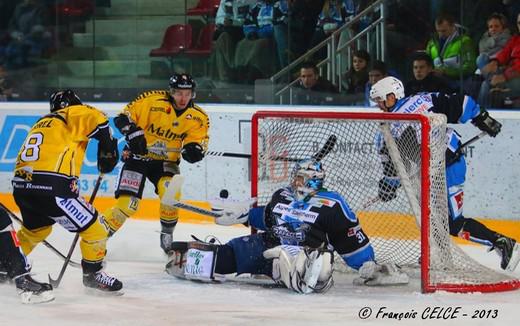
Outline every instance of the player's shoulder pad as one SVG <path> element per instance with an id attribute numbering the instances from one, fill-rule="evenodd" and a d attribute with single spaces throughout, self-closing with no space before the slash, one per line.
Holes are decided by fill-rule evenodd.
<path id="1" fill-rule="evenodd" d="M 168 99 L 168 92 L 165 90 L 149 90 L 151 91 L 146 91 L 140 94 L 132 101 L 127 105 L 130 105 L 138 101 L 140 101 L 146 99 Z"/>
<path id="2" fill-rule="evenodd" d="M 321 190 L 312 197 L 318 200 L 322 200 L 325 205 L 332 207 L 336 205 L 340 208 L 345 216 L 350 220 L 354 221 L 357 219 L 355 215 L 346 201 L 343 196 L 338 193 L 334 191 Z"/>
<path id="3" fill-rule="evenodd" d="M 192 105 L 188 108 L 190 108 L 200 113 L 207 118 L 208 116 L 206 112 L 199 106 L 192 102 Z"/>

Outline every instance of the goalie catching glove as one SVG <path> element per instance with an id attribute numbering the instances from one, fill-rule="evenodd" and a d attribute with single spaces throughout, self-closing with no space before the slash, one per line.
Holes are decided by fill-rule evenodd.
<path id="1" fill-rule="evenodd" d="M 257 200 L 251 199 L 247 201 L 240 202 L 229 199 L 220 198 L 220 199 L 211 200 L 210 202 L 213 212 L 221 214 L 221 216 L 215 218 L 215 223 L 217 224 L 226 226 L 238 224 L 242 224 L 247 222 L 249 217 L 249 211 L 256 201 Z"/>
<path id="2" fill-rule="evenodd" d="M 333 284 L 333 280 L 332 276 L 333 270 L 333 256 L 331 251 L 322 248 L 314 249 L 295 246 L 282 245 L 264 251 L 263 256 L 267 259 L 273 259 L 273 273 L 272 271 L 273 280 L 284 285 L 298 293 L 306 294 L 314 292 L 326 292 Z"/>

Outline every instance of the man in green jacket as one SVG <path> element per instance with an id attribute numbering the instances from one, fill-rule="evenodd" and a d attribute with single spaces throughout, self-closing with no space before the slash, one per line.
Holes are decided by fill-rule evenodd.
<path id="1" fill-rule="evenodd" d="M 435 72 L 454 82 L 454 86 L 460 86 L 458 82 L 462 76 L 463 80 L 472 75 L 476 68 L 475 62 L 476 56 L 476 49 L 472 40 L 469 36 L 465 35 L 456 27 L 455 20 L 451 15 L 445 14 L 440 14 L 435 21 L 436 35 L 429 41 L 426 48 L 426 52 L 430 55 L 434 62 Z"/>

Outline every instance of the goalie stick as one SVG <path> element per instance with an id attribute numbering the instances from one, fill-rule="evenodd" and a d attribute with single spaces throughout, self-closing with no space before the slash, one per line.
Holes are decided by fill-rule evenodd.
<path id="1" fill-rule="evenodd" d="M 43 239 L 43 244 L 59 257 L 64 260 L 66 259 L 66 256 L 57 249 L 47 241 Z M 0 203 L 0 206 L 5 210 L 12 220 L 16 221 L 19 225 L 23 225 L 23 221 L 16 215 L 9 210 L 4 204 Z M 77 268 L 81 267 L 81 265 L 73 260 L 69 260 L 68 264 L 73 267 Z"/>
<path id="2" fill-rule="evenodd" d="M 54 288 L 58 288 L 62 278 L 68 265 L 71 260 L 71 257 L 73 253 L 77 243 L 79 239 L 79 232 L 77 232 L 70 247 L 64 263 L 61 269 L 57 279 L 55 280 L 51 278 L 50 273 L 48 276 L 49 282 Z M 101 184 L 104 174 L 100 174 L 98 177 L 91 196 L 89 200 L 89 204 L 92 204 L 96 196 Z"/>
<path id="3" fill-rule="evenodd" d="M 177 193 L 179 193 L 182 187 L 184 181 L 184 177 L 180 175 L 174 175 L 170 181 L 166 191 L 161 200 L 161 204 L 178 208 L 190 211 L 199 214 L 216 218 L 222 217 L 222 213 L 204 209 L 196 206 L 185 203 L 175 199 Z M 338 138 L 334 135 L 331 135 L 319 151 L 312 155 L 312 158 L 319 162 L 330 153 L 336 144 Z M 303 159 L 288 158 L 284 157 L 283 159 L 293 161 L 300 161 Z"/>
<path id="4" fill-rule="evenodd" d="M 323 147 L 316 153 L 311 157 L 318 161 L 319 161 L 329 154 L 334 147 L 337 141 L 337 137 L 334 135 L 330 135 Z M 252 154 L 237 153 L 229 152 L 211 151 L 207 151 L 206 156 L 225 157 L 243 158 L 250 159 Z M 177 152 L 181 152 L 181 149 L 177 148 L 166 148 L 153 146 L 149 146 L 147 150 L 154 151 Z M 298 162 L 303 158 L 293 158 L 282 156 L 274 156 L 268 158 L 271 160 L 281 161 Z"/>

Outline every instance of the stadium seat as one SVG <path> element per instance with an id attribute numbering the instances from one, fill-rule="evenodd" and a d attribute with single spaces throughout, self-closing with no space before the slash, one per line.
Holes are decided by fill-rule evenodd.
<path id="1" fill-rule="evenodd" d="M 197 41 L 194 46 L 186 50 L 185 54 L 189 56 L 203 56 L 210 55 L 212 51 L 213 46 L 213 35 L 216 28 L 215 24 L 208 24 L 203 27 L 199 33 Z"/>
<path id="2" fill-rule="evenodd" d="M 192 43 L 192 29 L 191 25 L 177 24 L 168 27 L 165 32 L 161 46 L 158 48 L 150 50 L 150 56 L 155 57 L 169 57 L 177 55 L 183 52 L 187 49 L 191 47 Z"/>
<path id="3" fill-rule="evenodd" d="M 220 2 L 220 0 L 200 0 L 194 8 L 191 8 L 186 11 L 186 15 L 191 16 L 209 16 L 213 17 L 215 16 L 219 6 Z"/>
<path id="4" fill-rule="evenodd" d="M 192 46 L 192 29 L 191 25 L 177 24 L 168 27 L 165 32 L 161 46 L 161 47 L 151 50 L 149 55 L 152 57 L 166 57 L 169 63 L 170 68 L 173 73 L 174 70 L 174 57 L 179 57 L 177 61 L 181 62 L 186 62 L 187 60 L 181 56 L 186 50 Z"/>
<path id="5" fill-rule="evenodd" d="M 94 11 L 95 4 L 93 0 L 67 0 L 56 4 L 54 9 L 57 16 L 64 17 L 85 17 L 91 15 Z"/>

